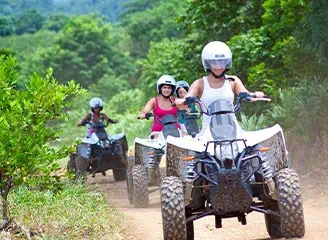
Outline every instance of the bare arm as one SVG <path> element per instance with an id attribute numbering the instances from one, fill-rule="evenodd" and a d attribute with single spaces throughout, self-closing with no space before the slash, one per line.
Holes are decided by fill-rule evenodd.
<path id="1" fill-rule="evenodd" d="M 236 76 L 227 76 L 229 77 L 234 79 L 234 80 L 231 84 L 233 92 L 237 95 L 238 95 L 242 92 L 247 92 L 251 94 L 255 94 L 258 98 L 264 97 L 264 93 L 262 92 L 255 92 L 253 93 L 247 90 L 245 86 L 243 84 L 241 80 Z"/>
<path id="2" fill-rule="evenodd" d="M 200 97 L 203 84 L 201 81 L 203 80 L 201 79 L 197 79 L 199 80 L 194 81 L 190 87 L 190 88 L 186 96 L 187 97 L 193 96 L 194 97 L 198 97 L 198 98 Z"/>
<path id="3" fill-rule="evenodd" d="M 249 92 L 243 84 L 241 80 L 237 77 L 236 76 L 232 77 L 236 80 L 234 80 L 234 87 L 233 92 L 237 95 L 238 95 L 242 92 Z"/>
<path id="4" fill-rule="evenodd" d="M 102 118 L 108 122 L 109 123 L 118 123 L 119 121 L 118 120 L 114 120 L 108 117 L 105 113 L 101 113 Z"/>
<path id="5" fill-rule="evenodd" d="M 88 113 L 84 119 L 79 123 L 78 122 L 77 126 L 82 126 L 87 122 L 91 120 L 91 113 Z"/>
<path id="6" fill-rule="evenodd" d="M 155 98 L 151 98 L 153 99 L 150 99 L 142 110 L 140 111 L 139 116 L 140 119 L 144 119 L 146 114 L 153 110 L 155 107 Z"/>
<path id="7" fill-rule="evenodd" d="M 185 98 L 179 99 L 178 98 L 175 102 L 178 108 L 181 110 L 185 108 L 184 104 L 185 100 L 186 97 L 196 97 L 200 98 L 202 94 L 204 84 L 202 79 L 197 79 L 199 80 L 194 81 L 190 87 L 189 90 Z"/>

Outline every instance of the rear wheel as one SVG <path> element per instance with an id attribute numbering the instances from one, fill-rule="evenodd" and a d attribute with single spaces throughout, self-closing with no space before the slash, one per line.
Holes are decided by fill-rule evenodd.
<path id="1" fill-rule="evenodd" d="M 161 185 L 161 210 L 162 214 L 163 230 L 164 240 L 194 240 L 194 234 L 193 223 L 186 224 L 186 214 L 184 202 L 184 198 L 183 185 L 181 181 L 176 177 L 169 176 L 171 177 L 165 177 Z"/>
<path id="2" fill-rule="evenodd" d="M 81 157 L 83 156 L 76 155 L 75 158 L 75 163 L 76 169 L 75 174 L 76 180 L 80 180 L 85 181 L 87 178 L 87 171 L 89 167 L 89 163 L 88 159 Z"/>
<path id="3" fill-rule="evenodd" d="M 142 165 L 136 165 L 132 167 L 132 171 L 133 191 L 133 199 L 134 207 L 139 208 L 148 208 L 149 204 L 148 182 L 148 179 L 146 170 L 144 166 Z"/>
<path id="4" fill-rule="evenodd" d="M 300 238 L 305 235 L 305 228 L 303 208 L 301 192 L 300 183 L 298 175 L 294 169 L 286 168 L 279 171 L 275 178 L 276 188 L 278 196 L 278 201 L 273 204 L 272 210 L 279 210 L 280 214 L 280 217 L 271 215 L 266 215 L 265 217 L 267 230 L 269 234 L 272 238 L 277 238 L 281 237 L 290 238 L 296 237 Z"/>
<path id="5" fill-rule="evenodd" d="M 113 176 L 115 181 L 122 181 L 126 179 L 126 169 L 114 169 L 112 170 L 113 172 Z"/>
<path id="6" fill-rule="evenodd" d="M 127 191 L 129 203 L 130 204 L 132 205 L 133 203 L 133 187 L 132 172 L 132 168 L 134 165 L 134 158 L 135 157 L 132 156 L 128 157 L 128 163 L 126 175 L 127 183 Z"/>
<path id="7" fill-rule="evenodd" d="M 76 170 L 75 157 L 76 155 L 75 154 L 71 154 L 70 157 L 70 159 L 67 164 L 67 170 L 73 172 L 77 171 Z"/>

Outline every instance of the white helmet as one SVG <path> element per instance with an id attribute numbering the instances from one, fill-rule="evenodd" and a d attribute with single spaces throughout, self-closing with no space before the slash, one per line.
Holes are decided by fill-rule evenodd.
<path id="1" fill-rule="evenodd" d="M 92 109 L 95 108 L 101 108 L 102 110 L 103 106 L 103 103 L 101 99 L 97 97 L 93 98 L 90 100 L 90 106 Z"/>
<path id="2" fill-rule="evenodd" d="M 206 71 L 210 70 L 212 65 L 219 67 L 224 67 L 229 70 L 232 66 L 232 54 L 230 49 L 224 42 L 218 41 L 214 41 L 209 43 L 203 48 L 201 58 L 203 66 L 205 70 Z"/>
<path id="3" fill-rule="evenodd" d="M 189 87 L 190 87 L 188 83 L 185 81 L 178 81 L 176 84 L 176 89 L 175 93 L 178 97 L 178 92 L 180 88 L 184 88 L 187 92 L 189 91 Z"/>
<path id="4" fill-rule="evenodd" d="M 163 85 L 167 85 L 172 86 L 172 93 L 170 94 L 174 94 L 176 86 L 176 82 L 174 78 L 172 76 L 168 75 L 164 75 L 160 77 L 157 82 L 157 92 L 160 93 L 161 93 L 161 88 Z"/>

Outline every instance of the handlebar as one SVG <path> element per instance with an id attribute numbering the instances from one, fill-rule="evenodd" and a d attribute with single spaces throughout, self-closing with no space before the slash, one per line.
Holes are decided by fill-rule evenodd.
<path id="1" fill-rule="evenodd" d="M 100 127 L 104 127 L 104 128 L 108 127 L 109 123 L 115 124 L 120 122 L 118 120 L 114 120 L 110 119 L 111 120 L 107 120 L 107 124 L 105 124 L 102 122 L 93 123 L 89 121 L 85 122 L 83 125 L 83 126 L 88 125 L 90 125 L 93 129 L 95 126 L 96 125 L 102 123 L 103 126 L 98 126 Z"/>
<path id="2" fill-rule="evenodd" d="M 271 102 L 270 101 L 272 100 L 266 95 L 262 98 L 256 98 L 256 95 L 254 94 L 250 94 L 247 92 L 242 92 L 237 96 L 237 100 L 235 105 L 234 106 L 234 111 L 235 113 L 239 111 L 241 107 L 241 102 L 242 100 L 250 102 L 263 101 Z M 210 115 L 210 114 L 206 106 L 202 103 L 200 99 L 196 97 L 187 97 L 185 100 L 184 104 L 186 105 L 190 105 L 194 103 L 198 103 L 200 110 L 203 114 Z"/>
<path id="3" fill-rule="evenodd" d="M 145 118 L 144 119 L 148 120 L 152 117 L 154 117 L 153 113 L 150 112 L 145 114 Z M 138 115 L 137 119 L 140 120 L 144 118 L 140 118 Z"/>

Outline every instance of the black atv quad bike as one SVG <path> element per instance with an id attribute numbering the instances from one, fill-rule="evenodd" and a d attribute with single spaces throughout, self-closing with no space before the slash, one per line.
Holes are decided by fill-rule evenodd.
<path id="1" fill-rule="evenodd" d="M 94 124 L 88 122 L 85 124 L 90 124 L 95 131 L 90 138 L 83 138 L 80 144 L 76 148 L 76 152 L 70 156 L 70 159 L 67 165 L 67 168 L 75 173 L 76 177 L 80 177 L 81 176 L 86 177 L 87 174 L 93 174 L 93 176 L 97 173 L 103 173 L 105 176 L 105 172 L 110 169 L 113 171 L 113 176 L 115 181 L 121 181 L 126 179 L 127 153 L 128 149 L 128 145 L 126 137 L 123 133 L 111 136 L 110 137 L 104 129 L 109 125 L 101 122 Z"/>

